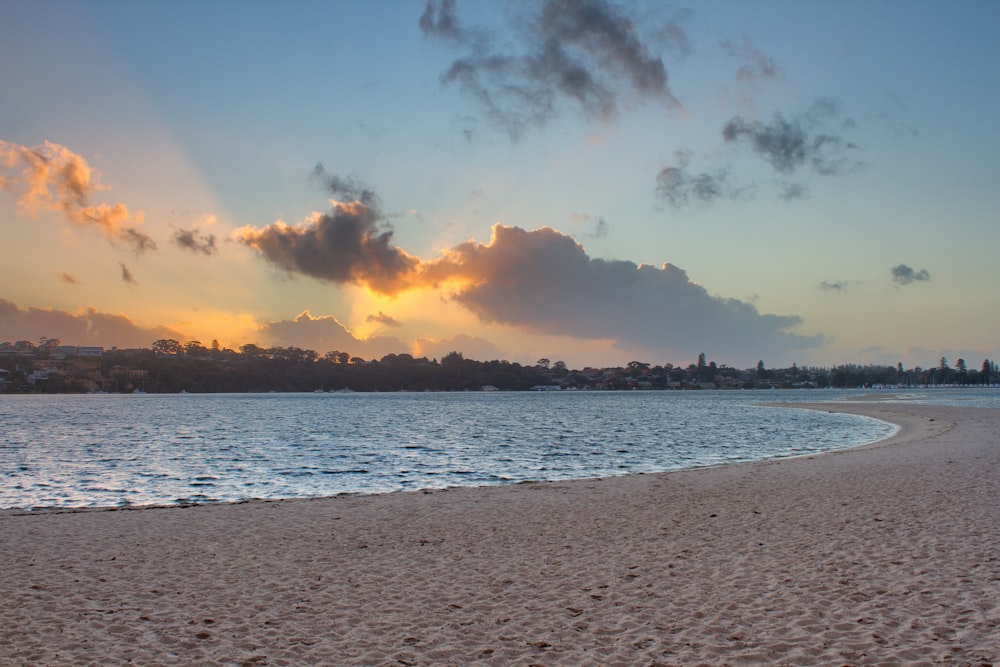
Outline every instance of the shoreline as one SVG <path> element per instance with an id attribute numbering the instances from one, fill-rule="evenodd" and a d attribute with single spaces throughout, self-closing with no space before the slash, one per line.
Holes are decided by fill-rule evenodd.
<path id="1" fill-rule="evenodd" d="M 355 664 L 360 665 L 646 664 L 989 663 L 1000 660 L 999 452 L 1000 410 L 859 401 L 782 406 L 862 414 L 901 425 L 889 439 L 840 450 L 764 461 L 607 478 L 320 498 L 159 507 L 0 512 L 0 593 L 9 603 L 0 613 L 0 663 L 19 665 L 138 664 L 179 665 Z"/>

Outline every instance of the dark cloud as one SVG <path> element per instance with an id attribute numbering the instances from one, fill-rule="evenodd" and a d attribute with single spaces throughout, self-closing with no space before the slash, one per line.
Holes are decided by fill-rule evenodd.
<path id="1" fill-rule="evenodd" d="M 126 227 L 119 230 L 118 237 L 133 247 L 131 248 L 136 255 L 141 255 L 148 251 L 156 251 L 157 245 L 150 236 L 132 227 Z"/>
<path id="2" fill-rule="evenodd" d="M 840 292 L 847 291 L 848 285 L 847 281 L 840 280 L 832 282 L 824 281 L 819 284 L 819 289 L 825 291 L 833 291 Z"/>
<path id="3" fill-rule="evenodd" d="M 420 19 L 419 24 L 423 32 L 427 35 L 449 40 L 462 41 L 465 37 L 465 33 L 460 26 L 455 10 L 455 0 L 442 0 L 439 5 L 431 0 L 426 3 L 425 10 Z"/>
<path id="4" fill-rule="evenodd" d="M 397 327 L 402 326 L 400 322 L 390 316 L 385 314 L 381 310 L 377 315 L 373 314 L 368 315 L 365 322 L 372 323 L 377 323 L 392 327 Z"/>
<path id="5" fill-rule="evenodd" d="M 689 168 L 692 158 L 692 152 L 684 147 L 675 151 L 676 164 L 662 168 L 656 179 L 656 191 L 658 198 L 667 203 L 671 208 L 678 209 L 694 204 L 710 204 L 720 198 L 735 199 L 746 195 L 753 191 L 752 187 L 742 187 L 734 184 L 729 167 L 718 167 L 711 171 L 695 172 Z"/>
<path id="6" fill-rule="evenodd" d="M 104 189 L 94 171 L 83 157 L 58 144 L 46 142 L 33 148 L 0 140 L 0 169 L 11 170 L 6 174 L 0 172 L 0 188 L 17 198 L 19 213 L 35 217 L 40 211 L 52 211 L 60 214 L 67 220 L 81 227 L 97 229 L 113 244 L 119 241 L 129 244 L 137 255 L 157 248 L 153 239 L 135 227 L 144 218 L 141 213 L 130 214 L 125 204 L 90 204 L 90 196 Z"/>
<path id="7" fill-rule="evenodd" d="M 786 201 L 792 201 L 806 198 L 809 192 L 809 188 L 806 184 L 790 182 L 780 184 L 779 198 Z"/>
<path id="8" fill-rule="evenodd" d="M 216 238 L 214 234 L 207 234 L 199 232 L 197 229 L 178 229 L 175 233 L 173 239 L 176 244 L 183 249 L 208 256 L 217 253 Z"/>
<path id="9" fill-rule="evenodd" d="M 737 78 L 742 81 L 751 82 L 762 79 L 775 79 L 783 77 L 783 70 L 773 59 L 755 47 L 749 36 L 744 36 L 741 44 L 737 44 L 727 39 L 723 39 L 721 43 L 724 53 L 742 62 L 737 71 Z"/>
<path id="10" fill-rule="evenodd" d="M 693 12 L 689 9 L 681 9 L 673 16 L 652 29 L 650 35 L 661 49 L 676 60 L 682 60 L 690 55 L 693 51 L 690 40 L 682 24 L 693 16 Z"/>
<path id="11" fill-rule="evenodd" d="M 63 272 L 60 276 L 61 281 L 71 285 L 77 285 L 78 281 L 75 276 L 67 272 Z"/>
<path id="12" fill-rule="evenodd" d="M 130 270 L 124 263 L 120 262 L 119 265 L 120 267 L 121 277 L 124 282 L 128 284 L 138 284 Z"/>
<path id="13" fill-rule="evenodd" d="M 708 204 L 721 197 L 734 197 L 738 190 L 729 185 L 729 171 L 725 167 L 712 172 L 690 173 L 684 166 L 676 167 L 664 167 L 657 176 L 656 194 L 673 208 L 681 208 L 693 203 Z"/>
<path id="14" fill-rule="evenodd" d="M 42 336 L 58 338 L 68 345 L 120 346 L 124 348 L 149 347 L 153 341 L 160 339 L 188 340 L 185 334 L 165 326 L 141 327 L 124 315 L 103 313 L 91 308 L 77 312 L 36 308 L 20 308 L 13 302 L 0 298 L 0 340 L 36 340 Z"/>
<path id="15" fill-rule="evenodd" d="M 779 174 L 800 176 L 805 172 L 826 176 L 858 172 L 865 164 L 853 156 L 859 147 L 838 134 L 853 128 L 853 121 L 842 116 L 839 105 L 830 100 L 820 99 L 805 111 L 790 117 L 777 113 L 769 123 L 748 120 L 740 116 L 733 117 L 723 126 L 722 135 L 726 143 L 737 145 L 744 144 L 765 161 Z M 657 176 L 656 192 L 659 198 L 675 209 L 694 203 L 709 204 L 718 199 L 734 199 L 752 195 L 756 190 L 756 185 L 739 186 L 728 165 L 699 171 L 691 169 L 692 153 L 686 149 L 678 149 L 676 164 L 664 167 Z M 808 197 L 809 186 L 806 182 L 796 181 L 777 181 L 778 198 L 786 202 Z"/>
<path id="16" fill-rule="evenodd" d="M 333 316 L 323 316 L 315 317 L 306 309 L 294 319 L 268 322 L 261 327 L 261 333 L 270 344 L 281 346 L 293 346 L 316 351 L 322 354 L 331 351 L 347 352 L 352 355 L 367 359 L 377 358 L 406 350 L 407 346 L 397 339 L 389 337 L 358 338 Z"/>
<path id="17" fill-rule="evenodd" d="M 376 192 L 351 178 L 343 177 L 327 172 L 321 162 L 316 164 L 310 175 L 313 180 L 320 181 L 324 186 L 335 198 L 349 200 L 356 200 L 370 207 L 376 207 L 380 204 Z"/>
<path id="18" fill-rule="evenodd" d="M 329 190 L 338 195 L 354 195 L 354 201 L 334 202 L 330 213 L 319 215 L 295 227 L 279 221 L 260 229 L 245 226 L 233 236 L 239 242 L 258 251 L 270 263 L 290 273 L 298 273 L 329 282 L 365 285 L 383 294 L 394 294 L 412 285 L 420 261 L 392 244 L 393 231 L 380 211 L 375 193 L 349 180 L 327 175 L 320 164 L 313 173 L 324 179 Z"/>
<path id="19" fill-rule="evenodd" d="M 746 143 L 759 156 L 781 174 L 791 174 L 807 169 L 819 175 L 833 175 L 855 172 L 863 167 L 863 163 L 853 158 L 853 151 L 857 150 L 858 146 L 838 135 L 838 130 L 853 125 L 849 119 L 841 120 L 838 105 L 830 100 L 818 100 L 811 108 L 788 119 L 782 114 L 776 112 L 769 123 L 748 120 L 740 116 L 735 116 L 727 122 L 722 131 L 724 140 L 729 143 Z"/>
<path id="20" fill-rule="evenodd" d="M 890 272 L 893 281 L 901 285 L 908 285 L 914 282 L 923 282 L 930 281 L 931 277 L 927 269 L 921 269 L 918 271 L 904 264 L 900 264 L 890 268 Z"/>
<path id="21" fill-rule="evenodd" d="M 425 35 L 444 40 L 462 50 L 464 55 L 453 62 L 441 79 L 447 84 L 454 83 L 483 106 L 488 117 L 516 141 L 531 127 L 541 126 L 557 116 L 566 105 L 575 106 L 586 118 L 604 120 L 615 118 L 623 105 L 636 101 L 657 100 L 671 106 L 679 106 L 668 86 L 667 72 L 661 59 L 653 55 L 641 38 L 634 23 L 619 6 L 600 0 L 550 0 L 529 6 L 533 12 L 514 21 L 520 29 L 502 49 L 494 47 L 491 37 L 482 29 L 465 29 L 458 20 L 454 2 L 445 0 L 440 3 L 428 2 L 419 23 Z"/>
<path id="22" fill-rule="evenodd" d="M 603 216 L 592 216 L 588 214 L 572 214 L 573 221 L 583 229 L 582 235 L 586 238 L 594 239 L 607 237 L 614 228 Z"/>
<path id="23" fill-rule="evenodd" d="M 581 338 L 617 340 L 620 345 L 640 345 L 672 350 L 679 354 L 695 354 L 705 349 L 725 350 L 735 356 L 769 355 L 821 345 L 822 336 L 803 336 L 788 332 L 802 322 L 798 317 L 760 314 L 753 305 L 736 300 L 711 296 L 704 288 L 689 280 L 683 269 L 665 263 L 661 268 L 624 261 L 591 259 L 573 239 L 549 228 L 530 231 L 495 224 L 490 244 L 463 243 L 425 267 L 426 277 L 443 281 L 455 279 L 463 283 L 450 297 L 485 321 L 513 326 L 532 333 L 570 335 Z"/>
<path id="24" fill-rule="evenodd" d="M 603 238 L 608 236 L 612 228 L 605 218 L 598 216 L 594 222 L 594 229 L 590 236 L 594 238 Z"/>

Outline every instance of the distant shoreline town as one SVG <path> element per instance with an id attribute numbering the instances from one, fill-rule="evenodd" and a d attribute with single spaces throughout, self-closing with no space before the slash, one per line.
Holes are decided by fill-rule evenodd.
<path id="1" fill-rule="evenodd" d="M 0 342 L 0 393 L 182 393 L 471 391 L 674 390 L 976 386 L 996 386 L 1000 381 L 998 364 L 986 358 L 978 369 L 969 367 L 963 358 L 952 364 L 942 357 L 936 366 L 905 368 L 901 362 L 895 365 L 843 364 L 831 368 L 809 367 L 767 368 L 762 360 L 753 368 L 739 369 L 707 360 L 705 353 L 686 366 L 632 361 L 621 367 L 570 369 L 563 361 L 542 359 L 532 366 L 502 360 L 476 361 L 452 351 L 439 360 L 394 353 L 378 359 L 367 360 L 339 351 L 319 353 L 295 347 L 260 347 L 251 343 L 234 350 L 220 347 L 216 340 L 207 348 L 197 341 L 156 340 L 149 348 L 125 349 L 64 345 L 57 339 L 41 338 L 37 344 L 30 341 Z"/>

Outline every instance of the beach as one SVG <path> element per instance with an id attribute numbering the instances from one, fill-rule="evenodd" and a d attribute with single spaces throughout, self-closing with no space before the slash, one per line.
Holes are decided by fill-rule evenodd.
<path id="1" fill-rule="evenodd" d="M 873 445 L 807 457 L 615 478 L 312 499 L 155 508 L 0 513 L 0 665 L 623 665 L 996 664 L 1000 656 L 1000 410 L 858 400 L 805 406 L 877 417 L 901 425 L 895 437 Z"/>

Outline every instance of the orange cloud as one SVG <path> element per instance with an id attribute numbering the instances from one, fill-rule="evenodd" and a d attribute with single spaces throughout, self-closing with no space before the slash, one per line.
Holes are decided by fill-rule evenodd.
<path id="1" fill-rule="evenodd" d="M 156 245 L 152 238 L 135 227 L 143 221 L 142 212 L 130 214 L 127 207 L 120 203 L 110 205 L 103 203 L 92 205 L 89 200 L 92 194 L 106 189 L 83 157 L 58 144 L 46 141 L 39 146 L 29 147 L 0 140 L 0 166 L 8 172 L 0 177 L 0 187 L 17 198 L 19 213 L 34 217 L 41 211 L 53 211 L 61 214 L 69 221 L 81 227 L 95 228 L 112 242 L 121 241 L 131 246 L 136 254 L 155 249 Z"/>
<path id="2" fill-rule="evenodd" d="M 413 355 L 417 357 L 442 358 L 453 352 L 460 352 L 465 358 L 485 361 L 507 359 L 507 355 L 491 342 L 482 338 L 465 334 L 459 334 L 453 337 L 442 339 L 420 338 L 415 341 L 413 347 Z"/>
<path id="3" fill-rule="evenodd" d="M 247 226 L 236 232 L 235 239 L 260 253 L 268 262 L 282 269 L 332 283 L 359 285 L 381 295 L 395 296 L 412 289 L 439 289 L 446 292 L 446 299 L 463 307 L 482 323 L 496 323 L 534 334 L 614 341 L 620 347 L 640 347 L 693 355 L 705 350 L 726 350 L 728 354 L 769 355 L 821 345 L 823 336 L 804 336 L 789 331 L 802 323 L 800 317 L 760 314 L 753 304 L 714 296 L 688 277 L 684 269 L 665 263 L 660 267 L 589 257 L 582 245 L 569 236 L 547 226 L 530 232 L 517 226 L 493 225 L 490 243 L 464 242 L 427 262 L 392 244 L 392 227 L 380 210 L 377 194 L 351 180 L 328 175 L 319 165 L 314 172 L 325 179 L 332 194 L 351 196 L 351 202 L 334 201 L 330 214 L 317 213 L 296 227 L 279 221 L 260 230 Z M 296 330 L 315 325 L 313 319 L 300 317 L 294 322 Z"/>
<path id="4" fill-rule="evenodd" d="M 314 350 L 322 354 L 331 351 L 349 352 L 353 355 L 365 358 L 377 358 L 407 349 L 406 345 L 396 338 L 386 337 L 359 338 L 331 315 L 315 317 L 306 309 L 293 320 L 271 321 L 262 326 L 260 330 L 263 337 L 272 344 L 283 346 L 296 346 Z"/>
<path id="5" fill-rule="evenodd" d="M 393 230 L 383 223 L 376 206 L 359 200 L 348 202 L 334 202 L 329 214 L 315 214 L 297 227 L 278 221 L 262 229 L 245 227 L 235 232 L 235 240 L 258 251 L 270 263 L 291 273 L 299 273 L 328 282 L 364 285 L 382 294 L 392 295 L 417 285 L 417 270 L 421 261 L 392 244 Z"/>
<path id="6" fill-rule="evenodd" d="M 710 295 L 703 287 L 690 280 L 684 270 L 668 263 L 659 267 L 618 260 L 589 258 L 582 246 L 570 237 L 548 227 L 532 231 L 496 224 L 489 244 L 468 241 L 446 252 L 441 258 L 423 265 L 422 275 L 429 280 L 449 282 L 454 290 L 450 297 L 483 321 L 507 325 L 535 334 L 568 335 L 582 339 L 612 339 L 622 346 L 632 345 L 697 353 L 703 349 L 752 354 L 816 347 L 823 337 L 805 337 L 788 331 L 801 323 L 800 317 L 760 314 L 752 304 Z"/>
<path id="7" fill-rule="evenodd" d="M 116 346 L 125 348 L 138 347 L 148 348 L 154 340 L 165 338 L 187 340 L 185 335 L 169 327 L 164 326 L 144 327 L 137 324 L 125 315 L 104 313 L 91 308 L 75 312 L 54 309 L 32 308 L 21 308 L 11 301 L 0 298 L 0 341 L 35 340 L 41 337 L 58 338 L 67 344 L 75 345 Z"/>

